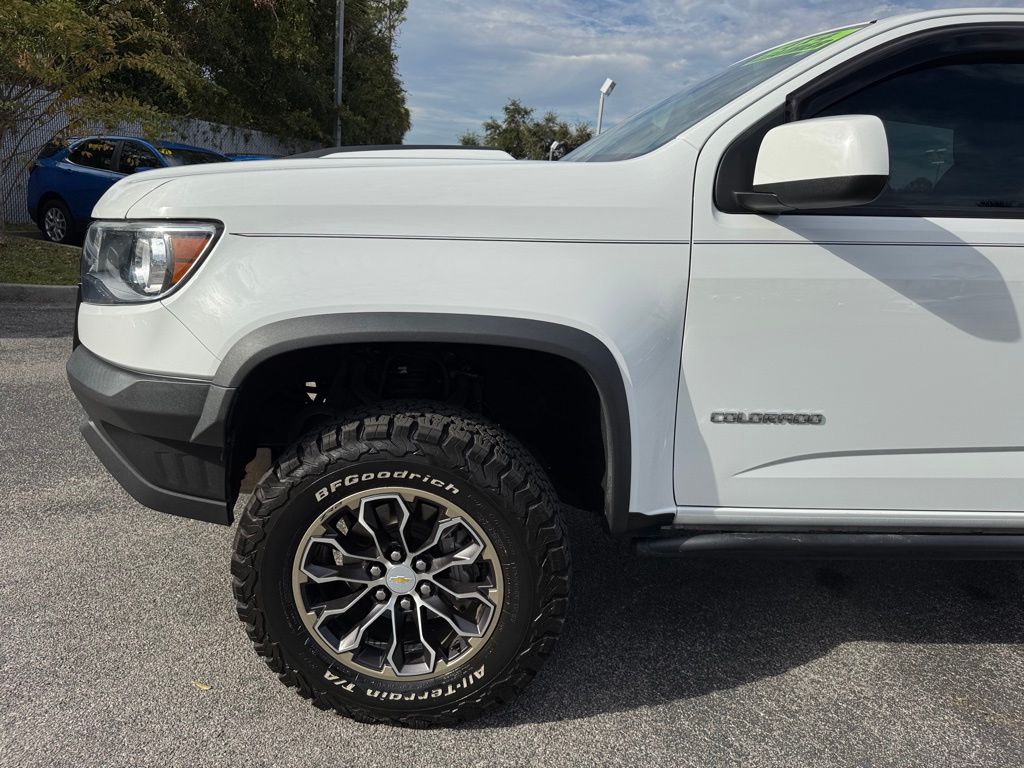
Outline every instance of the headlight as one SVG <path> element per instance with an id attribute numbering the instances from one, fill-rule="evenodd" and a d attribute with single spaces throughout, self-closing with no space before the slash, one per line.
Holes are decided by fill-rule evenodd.
<path id="1" fill-rule="evenodd" d="M 82 300 L 89 303 L 110 304 L 147 301 L 161 298 L 186 278 L 212 246 L 220 231 L 220 225 L 207 222 L 96 221 L 90 226 L 85 239 L 82 260 Z"/>

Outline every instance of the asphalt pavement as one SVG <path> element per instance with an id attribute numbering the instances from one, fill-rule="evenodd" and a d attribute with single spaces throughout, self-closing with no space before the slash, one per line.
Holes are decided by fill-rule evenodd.
<path id="1" fill-rule="evenodd" d="M 62 372 L 70 347 L 70 310 L 0 304 L 0 672 L 0 766 L 32 766 L 529 766 L 1021 766 L 1024 757 L 1024 565 L 1015 563 L 663 561 L 637 559 L 585 514 L 567 510 L 574 557 L 574 603 L 567 634 L 540 676 L 513 705 L 488 718 L 459 728 L 427 731 L 361 725 L 315 709 L 281 684 L 254 654 L 234 614 L 228 574 L 232 529 L 160 515 L 138 505 L 107 476 L 78 433 L 79 411 Z"/>

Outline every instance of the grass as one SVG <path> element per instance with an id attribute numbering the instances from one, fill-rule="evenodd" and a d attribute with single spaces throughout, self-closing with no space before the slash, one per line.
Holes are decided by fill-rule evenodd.
<path id="1" fill-rule="evenodd" d="M 39 231 L 33 227 L 8 226 L 6 240 L 0 243 L 0 283 L 38 284 L 45 285 L 73 285 L 79 283 L 80 267 L 80 248 L 73 246 L 65 246 L 26 236 Z"/>

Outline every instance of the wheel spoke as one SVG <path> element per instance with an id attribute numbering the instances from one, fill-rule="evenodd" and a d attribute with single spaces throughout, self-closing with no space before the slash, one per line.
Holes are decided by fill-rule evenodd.
<path id="1" fill-rule="evenodd" d="M 468 620 L 457 612 L 437 595 L 421 599 L 422 606 L 449 624 L 456 633 L 462 637 L 480 637 L 483 633 L 482 627 L 486 627 L 486 621 L 478 624 Z M 493 604 L 486 600 L 491 607 L 493 610 Z"/>
<path id="2" fill-rule="evenodd" d="M 390 614 L 391 634 L 391 638 L 386 658 L 394 671 L 400 675 L 401 661 L 396 659 L 396 655 L 399 645 L 399 613 L 397 606 L 392 608 Z"/>
<path id="3" fill-rule="evenodd" d="M 450 518 L 438 522 L 433 533 L 427 543 L 411 554 L 414 557 L 422 554 L 438 544 L 443 536 L 450 531 L 462 527 L 469 528 L 460 518 Z"/>
<path id="4" fill-rule="evenodd" d="M 423 631 L 423 622 L 420 613 L 422 608 L 418 599 L 413 610 L 402 614 L 397 609 L 392 611 L 392 640 L 387 657 L 390 664 L 395 673 L 400 676 L 408 676 L 428 673 L 434 670 L 437 655 L 435 650 L 428 642 Z M 397 653 L 404 643 L 400 638 L 400 626 L 404 623 L 415 624 L 415 635 L 421 643 L 425 657 L 424 661 L 413 664 L 406 663 L 403 653 Z M 408 617 L 405 622 L 402 621 L 403 615 Z"/>
<path id="5" fill-rule="evenodd" d="M 341 581 L 368 584 L 376 582 L 381 579 L 369 575 L 365 568 L 364 563 L 374 563 L 377 559 L 353 554 L 346 550 L 335 537 L 315 537 L 309 540 L 302 558 L 300 569 L 311 581 L 320 584 Z M 322 545 L 329 546 L 341 555 L 342 564 L 315 562 L 310 562 L 310 555 L 312 550 L 315 545 Z M 356 560 L 356 563 L 345 562 L 349 560 Z"/>
<path id="6" fill-rule="evenodd" d="M 442 571 L 455 565 L 469 565 L 476 561 L 483 551 L 484 546 L 470 526 L 461 518 L 449 518 L 438 523 L 433 534 L 425 545 L 412 554 L 416 557 L 439 545 L 445 536 L 461 530 L 470 538 L 470 542 L 456 551 L 440 555 L 432 560 L 431 566 L 426 573 L 431 576 L 435 576 Z"/>
<path id="7" fill-rule="evenodd" d="M 482 544 L 474 536 L 473 540 L 466 546 L 454 552 L 443 555 L 436 558 L 432 561 L 428 574 L 433 577 L 447 569 L 457 565 L 469 565 L 475 562 L 482 552 L 484 548 Z"/>
<path id="8" fill-rule="evenodd" d="M 483 608 L 483 617 L 479 622 L 479 626 L 483 627 L 487 626 L 491 616 L 496 609 L 494 602 L 488 597 L 476 590 L 469 584 L 466 585 L 467 591 L 460 592 L 451 586 L 439 583 L 437 583 L 438 588 L 459 600 L 473 601 L 479 603 Z"/>
<path id="9" fill-rule="evenodd" d="M 316 624 L 317 628 L 328 618 L 346 613 L 350 609 L 361 599 L 367 594 L 367 588 L 362 589 L 346 596 L 326 601 L 327 602 L 321 604 L 312 606 L 312 610 L 318 612 L 318 618 Z"/>
<path id="10" fill-rule="evenodd" d="M 329 546 L 338 551 L 345 560 L 355 560 L 375 562 L 378 558 L 370 556 L 357 554 L 345 548 L 337 537 L 332 536 L 310 538 L 309 544 L 321 544 Z"/>
<path id="11" fill-rule="evenodd" d="M 393 610 L 391 602 L 387 603 L 383 603 L 375 604 L 363 619 L 358 622 L 347 634 L 339 640 L 337 650 L 340 652 L 354 651 L 360 646 L 363 636 L 369 627 L 375 623 L 382 615 L 390 610 Z"/>
<path id="12" fill-rule="evenodd" d="M 398 494 L 383 494 L 362 500 L 360 506 L 358 520 L 362 528 L 370 535 L 379 554 L 380 558 L 386 559 L 390 548 L 387 541 L 381 541 L 388 531 L 378 529 L 382 527 L 375 513 L 371 516 L 367 514 L 373 504 L 386 500 L 394 501 L 398 507 L 398 535 L 403 553 L 408 553 L 408 547 L 405 538 L 405 529 L 410 517 L 409 509 L 404 499 Z"/>
<path id="13" fill-rule="evenodd" d="M 336 566 L 317 564 L 306 564 L 301 570 L 313 581 L 320 584 L 340 581 L 364 584 L 380 583 L 381 579 L 370 576 L 362 565 L 350 564 Z"/>
<path id="14" fill-rule="evenodd" d="M 423 606 L 420 600 L 417 600 L 417 604 L 414 612 L 417 629 L 424 651 L 427 657 L 427 671 L 432 672 L 435 668 L 437 657 L 436 649 L 433 646 L 427 639 L 424 632 L 424 623 L 422 615 Z"/>
<path id="15" fill-rule="evenodd" d="M 483 583 L 477 583 L 466 581 L 455 582 L 443 581 L 434 581 L 435 586 L 457 599 L 463 599 L 476 600 L 492 607 L 493 607 L 493 602 L 479 591 L 481 589 L 490 589 L 491 585 Z"/>

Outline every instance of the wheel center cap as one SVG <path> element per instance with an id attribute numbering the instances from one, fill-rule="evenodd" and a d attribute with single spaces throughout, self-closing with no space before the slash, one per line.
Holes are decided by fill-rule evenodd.
<path id="1" fill-rule="evenodd" d="M 416 583 L 416 574 L 411 568 L 403 564 L 399 564 L 390 567 L 385 578 L 385 582 L 390 590 L 396 594 L 406 594 L 412 592 Z"/>

